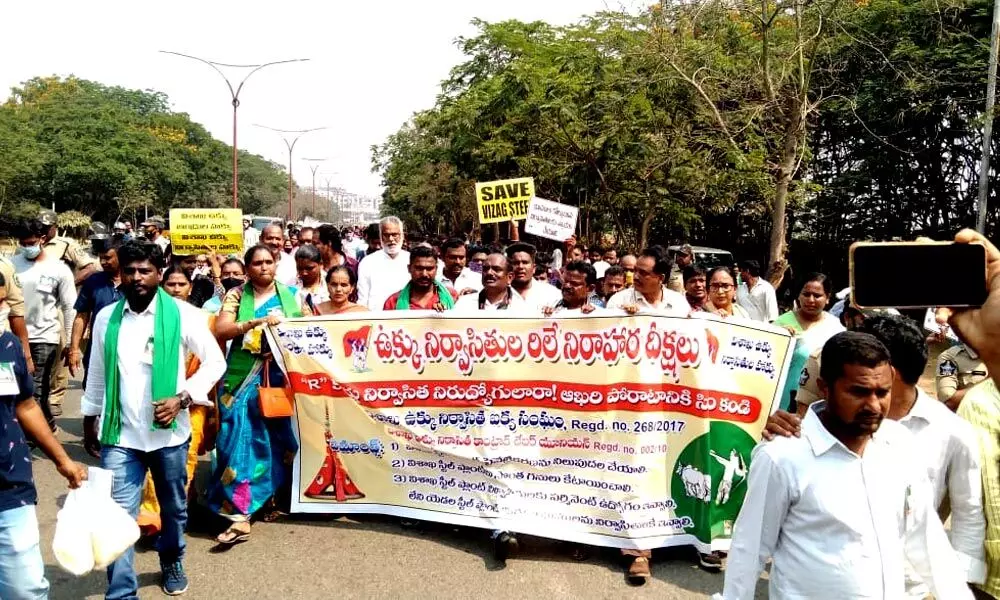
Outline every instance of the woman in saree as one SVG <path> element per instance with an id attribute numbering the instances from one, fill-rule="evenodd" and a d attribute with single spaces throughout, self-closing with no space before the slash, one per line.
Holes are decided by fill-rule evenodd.
<path id="1" fill-rule="evenodd" d="M 192 485 L 194 474 L 200 455 L 210 451 L 215 438 L 215 408 L 193 403 L 190 407 L 191 438 L 186 465 L 189 494 Z M 137 522 L 143 535 L 149 536 L 157 534 L 161 529 L 160 511 L 151 474 L 147 471 L 142 500 L 137 518 Z M 172 266 L 165 271 L 160 285 L 172 297 L 188 302 L 193 288 L 191 280 L 187 273 L 179 266 Z M 199 369 L 200 361 L 192 352 L 186 359 L 186 376 L 190 377 Z M 205 316 L 210 329 L 214 332 L 215 316 L 206 311 Z"/>
<path id="2" fill-rule="evenodd" d="M 217 463 L 207 495 L 209 507 L 232 522 L 230 527 L 216 538 L 219 543 L 230 545 L 249 539 L 251 516 L 265 506 L 273 506 L 274 495 L 286 492 L 291 481 L 291 465 L 298 448 L 290 418 L 264 418 L 260 408 L 258 386 L 263 384 L 263 370 L 268 369 L 270 388 L 284 387 L 284 376 L 273 360 L 262 335 L 264 326 L 278 324 L 282 318 L 302 316 L 295 298 L 296 290 L 275 280 L 276 263 L 268 247 L 259 244 L 247 250 L 244 260 L 248 283 L 228 291 L 216 323 L 216 336 L 220 343 L 233 341 L 227 358 L 229 367 L 225 376 L 218 404 L 220 427 L 216 444 Z"/>

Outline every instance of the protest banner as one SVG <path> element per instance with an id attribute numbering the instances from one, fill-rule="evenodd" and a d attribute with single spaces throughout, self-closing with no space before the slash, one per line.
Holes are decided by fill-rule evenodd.
<path id="1" fill-rule="evenodd" d="M 582 543 L 632 549 L 687 544 L 724 550 L 744 497 L 750 455 L 787 376 L 790 338 L 787 331 L 751 321 L 614 315 L 558 319 L 442 315 L 408 312 L 288 320 L 267 330 L 272 349 L 287 375 L 296 403 L 295 424 L 300 446 L 293 469 L 292 511 L 310 513 L 377 513 L 477 527 L 501 529 Z"/>
<path id="2" fill-rule="evenodd" d="M 476 183 L 476 196 L 480 223 L 485 224 L 515 220 L 523 220 L 527 215 L 529 202 L 534 195 L 534 186 L 533 177 L 520 178 Z"/>
<path id="3" fill-rule="evenodd" d="M 562 204 L 533 196 L 530 202 L 525 223 L 525 232 L 531 234 L 562 242 L 566 240 L 575 233 L 579 210 L 577 207 Z"/>
<path id="4" fill-rule="evenodd" d="M 238 254 L 243 252 L 242 210 L 237 209 L 171 209 L 169 213 L 170 231 L 170 239 L 173 253 L 180 255 L 198 254 L 204 252 L 207 246 L 213 249 L 220 255 Z"/>

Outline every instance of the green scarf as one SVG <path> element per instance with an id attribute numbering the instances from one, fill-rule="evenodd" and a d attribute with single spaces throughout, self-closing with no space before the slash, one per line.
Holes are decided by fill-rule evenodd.
<path id="1" fill-rule="evenodd" d="M 231 393 L 237 389 L 253 368 L 256 358 L 252 353 L 243 349 L 241 341 L 238 337 L 233 343 L 231 348 L 228 362 L 229 366 L 224 381 L 224 391 Z M 275 286 L 282 312 L 288 318 L 301 317 L 302 314 L 294 295 L 289 287 L 276 281 Z M 243 289 L 237 314 L 237 322 L 248 322 L 255 318 L 254 294 L 252 285 L 248 282 Z"/>
<path id="2" fill-rule="evenodd" d="M 452 309 L 455 303 L 451 294 L 448 290 L 446 286 L 439 281 L 434 280 L 434 282 L 439 301 L 446 310 Z M 410 310 L 410 293 L 411 285 L 409 282 L 403 289 L 398 297 L 395 310 Z"/>
<path id="3" fill-rule="evenodd" d="M 152 402 L 176 396 L 181 342 L 181 325 L 180 310 L 175 300 L 159 287 L 156 291 L 152 357 Z M 119 443 L 122 425 L 122 411 L 120 397 L 120 374 L 117 355 L 119 336 L 126 303 L 124 297 L 114 306 L 104 339 L 105 397 L 101 440 L 101 444 L 113 446 Z M 154 421 L 152 429 L 165 428 Z M 166 427 L 176 429 L 176 420 Z"/>

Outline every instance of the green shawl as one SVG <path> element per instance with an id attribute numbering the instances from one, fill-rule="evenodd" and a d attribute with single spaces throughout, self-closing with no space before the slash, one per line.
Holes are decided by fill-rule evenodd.
<path id="1" fill-rule="evenodd" d="M 229 367 L 224 380 L 224 391 L 231 393 L 237 389 L 253 368 L 256 358 L 253 354 L 242 348 L 242 344 L 238 338 L 233 342 L 230 352 L 228 363 Z M 288 318 L 301 317 L 302 314 L 294 295 L 289 287 L 276 281 L 275 286 L 282 312 Z M 252 321 L 255 317 L 254 297 L 252 285 L 248 282 L 243 288 L 236 319 L 238 323 Z"/>
<path id="2" fill-rule="evenodd" d="M 181 325 L 180 310 L 175 300 L 161 288 L 156 289 L 152 357 L 152 401 L 156 402 L 177 395 L 177 388 L 181 341 Z M 122 413 L 120 397 L 120 374 L 117 355 L 119 336 L 126 303 L 124 297 L 114 307 L 108 325 L 104 342 L 105 394 L 101 440 L 101 444 L 113 446 L 119 444 L 122 425 Z M 152 429 L 165 428 L 154 421 Z M 176 420 L 166 427 L 176 429 Z"/>
<path id="3" fill-rule="evenodd" d="M 439 281 L 434 280 L 434 283 L 439 301 L 446 310 L 452 309 L 455 303 L 451 294 L 445 285 Z M 402 290 L 399 295 L 396 303 L 395 310 L 410 310 L 410 293 L 411 285 L 409 282 Z"/>

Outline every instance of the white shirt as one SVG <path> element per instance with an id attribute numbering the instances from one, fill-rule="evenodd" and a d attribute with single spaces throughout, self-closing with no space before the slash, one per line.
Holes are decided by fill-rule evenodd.
<path id="1" fill-rule="evenodd" d="M 358 303 L 367 307 L 373 311 L 381 311 L 386 300 L 394 293 L 401 290 L 410 280 L 408 268 L 409 262 L 409 252 L 401 249 L 395 258 L 390 257 L 383 249 L 367 256 L 359 263 L 358 272 Z"/>
<path id="2" fill-rule="evenodd" d="M 134 313 L 126 302 L 118 339 L 117 357 L 118 361 L 122 426 L 119 446 L 146 452 L 179 445 L 187 441 L 191 434 L 189 413 L 183 410 L 176 417 L 177 427 L 173 429 L 153 428 L 152 381 L 152 367 L 145 349 L 153 335 L 156 307 L 155 298 L 142 313 Z M 178 363 L 177 392 L 186 391 L 197 404 L 213 406 L 207 395 L 226 372 L 227 365 L 218 343 L 208 327 L 208 314 L 185 302 L 170 299 L 178 304 L 180 312 L 181 345 Z M 117 303 L 102 309 L 96 316 L 93 328 L 93 347 L 87 377 L 87 386 L 81 401 L 81 411 L 84 416 L 96 416 L 101 426 L 105 400 L 105 374 L 104 345 L 108 324 Z M 194 353 L 202 363 L 190 379 L 186 378 L 186 361 L 188 353 Z"/>
<path id="3" fill-rule="evenodd" d="M 978 439 L 971 425 L 951 411 L 943 404 L 918 389 L 916 402 L 909 413 L 897 422 L 913 434 L 925 464 L 933 495 L 933 507 L 939 508 L 947 494 L 951 511 L 951 523 L 950 538 L 962 570 L 960 575 L 970 583 L 983 583 L 987 574 L 984 551 L 986 525 L 982 503 L 982 485 L 979 457 Z M 924 599 L 932 592 L 908 569 L 907 574 L 907 597 Z"/>
<path id="4" fill-rule="evenodd" d="M 77 297 L 73 273 L 62 260 L 43 256 L 34 261 L 27 260 L 21 254 L 16 254 L 11 261 L 23 292 L 26 325 L 30 343 L 59 344 L 61 335 L 66 335 L 65 339 L 69 341 L 75 314 L 74 307 Z M 60 322 L 59 315 L 60 308 L 63 317 Z"/>
<path id="5" fill-rule="evenodd" d="M 896 599 L 904 597 L 904 562 L 910 562 L 939 599 L 972 599 L 935 509 L 926 473 L 912 459 L 915 452 L 913 436 L 897 423 L 885 419 L 860 456 L 849 450 L 823 426 L 817 414 L 826 408 L 825 401 L 812 404 L 802 422 L 801 437 L 781 438 L 757 446 L 753 452 L 744 503 L 734 528 L 722 597 L 726 600 L 752 600 L 758 579 L 768 558 L 772 558 L 768 597 L 774 600 L 838 600 L 867 598 Z"/>
<path id="6" fill-rule="evenodd" d="M 596 272 L 597 279 L 602 279 L 604 276 L 607 270 L 611 265 L 604 260 L 600 260 L 592 264 L 592 265 Z"/>
<path id="7" fill-rule="evenodd" d="M 295 253 L 287 254 L 283 250 L 279 252 L 278 265 L 274 271 L 274 280 L 293 287 L 299 280 L 299 271 L 295 264 Z"/>
<path id="8" fill-rule="evenodd" d="M 477 273 L 466 267 L 462 269 L 458 277 L 454 280 L 449 279 L 444 273 L 442 269 L 438 277 L 440 281 L 450 286 L 459 293 L 466 289 L 475 289 L 477 292 L 483 289 L 482 282 L 482 277 L 480 273 Z"/>
<path id="9" fill-rule="evenodd" d="M 296 302 L 303 312 L 304 316 L 311 316 L 311 312 L 308 308 L 306 301 L 307 297 L 311 295 L 311 300 L 314 307 L 329 300 L 329 293 L 327 285 L 325 283 L 325 272 L 321 274 L 319 281 L 313 289 L 308 289 L 304 287 L 300 280 L 296 282 L 297 291 L 296 292 Z"/>
<path id="10" fill-rule="evenodd" d="M 766 322 L 771 322 L 779 316 L 779 310 L 773 286 L 762 277 L 758 277 L 754 286 L 750 289 L 748 283 L 741 284 L 737 289 L 736 302 L 748 312 L 751 319 Z"/>
<path id="11" fill-rule="evenodd" d="M 482 310 L 479 306 L 479 293 L 475 294 L 468 294 L 460 297 L 455 304 L 453 311 L 461 311 L 472 312 L 481 310 L 488 311 L 499 311 L 499 305 L 492 304 L 489 299 L 485 299 Z M 522 316 L 538 316 L 512 288 L 508 287 L 509 299 L 508 305 L 506 311 Z"/>
<path id="12" fill-rule="evenodd" d="M 633 287 L 622 290 L 614 294 L 607 302 L 607 309 L 621 309 L 625 306 L 634 305 L 638 306 L 639 312 L 659 314 L 671 316 L 687 316 L 690 312 L 690 306 L 684 295 L 669 289 L 665 286 L 661 286 L 661 299 L 657 302 L 651 303 L 637 290 Z"/>
<path id="13" fill-rule="evenodd" d="M 248 250 L 252 247 L 259 244 L 260 240 L 260 232 L 252 226 L 244 230 L 243 234 L 244 246 L 244 251 Z"/>
<path id="14" fill-rule="evenodd" d="M 546 282 L 539 281 L 532 279 L 528 287 L 522 292 L 517 292 L 532 311 L 541 314 L 544 308 L 555 304 L 562 298 L 562 294 L 559 289 Z"/>

